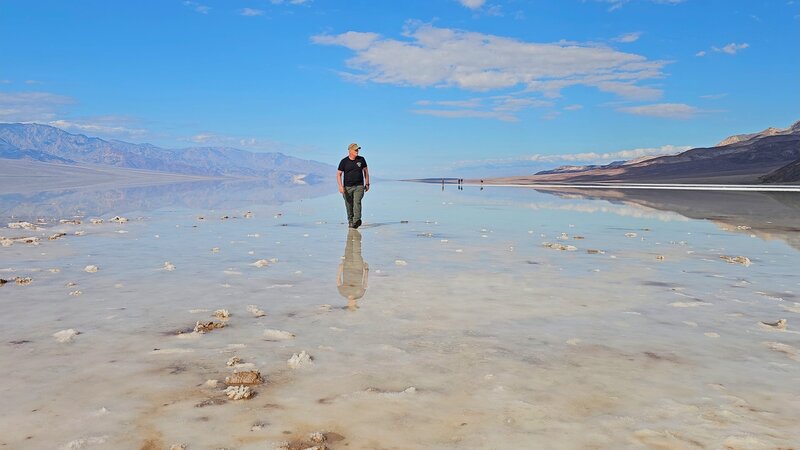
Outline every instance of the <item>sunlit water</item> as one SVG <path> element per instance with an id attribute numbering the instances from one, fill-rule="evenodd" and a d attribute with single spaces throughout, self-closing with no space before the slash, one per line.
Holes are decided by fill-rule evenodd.
<path id="1" fill-rule="evenodd" d="M 17 243 L 0 249 L 0 278 L 33 277 L 29 286 L 10 282 L 0 288 L 0 300 L 6 319 L 2 328 L 0 446 L 8 448 L 165 448 L 184 442 L 191 449 L 278 449 L 284 441 L 300 447 L 311 432 L 329 433 L 329 448 L 796 448 L 800 442 L 800 253 L 796 248 L 800 213 L 795 196 L 777 206 L 753 197 L 728 194 L 687 211 L 655 205 L 654 197 L 607 200 L 510 188 L 480 188 L 401 183 L 376 183 L 364 199 L 365 224 L 358 232 L 347 232 L 342 197 L 317 188 L 291 195 L 275 194 L 275 188 L 185 187 L 1 197 L 4 221 L 47 219 L 38 231 L 2 229 L 2 237 L 40 236 L 40 245 Z M 266 378 L 249 400 L 228 400 L 223 391 L 233 355 Z M 220 308 L 231 311 L 225 327 L 205 334 L 182 333 Z M 286 360 L 305 349 L 314 360 L 293 370 Z M 265 329 L 287 330 L 296 337 L 282 341 L 265 340 Z M 80 333 L 69 342 L 61 343 L 52 334 L 72 328 Z M 751 266 L 728 263 L 719 256 L 747 256 Z M 768 210 L 736 216 L 718 210 L 745 211 L 750 206 Z M 760 324 L 787 318 L 785 331 Z M 577 248 L 563 251 L 542 245 L 546 242 Z M 57 223 L 80 214 L 81 225 Z M 131 219 L 123 224 L 108 222 L 115 214 Z M 266 317 L 254 317 L 248 305 L 264 310 Z M 776 226 L 769 220 L 772 209 L 783 221 Z M 105 224 L 90 224 L 91 217 L 103 217 Z M 46 239 L 56 232 L 68 233 L 58 240 Z M 98 266 L 96 274 L 83 271 L 86 265 Z M 687 205 L 698 198 L 686 194 Z"/>

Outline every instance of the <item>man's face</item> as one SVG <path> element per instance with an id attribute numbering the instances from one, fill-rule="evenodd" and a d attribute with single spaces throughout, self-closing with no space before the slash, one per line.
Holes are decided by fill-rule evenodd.
<path id="1" fill-rule="evenodd" d="M 349 150 L 349 158 L 351 159 L 355 159 L 355 157 L 359 155 L 360 146 L 355 148 Z"/>

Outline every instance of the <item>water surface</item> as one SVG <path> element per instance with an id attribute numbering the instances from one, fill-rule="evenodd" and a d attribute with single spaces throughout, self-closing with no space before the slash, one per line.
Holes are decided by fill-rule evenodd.
<path id="1" fill-rule="evenodd" d="M 164 448 L 184 442 L 191 448 L 273 448 L 286 441 L 298 444 L 314 431 L 331 433 L 330 448 L 786 448 L 800 443 L 800 334 L 799 234 L 800 202 L 796 194 L 555 191 L 447 186 L 403 183 L 376 183 L 364 199 L 365 225 L 358 231 L 347 230 L 342 199 L 327 186 L 280 186 L 229 182 L 177 184 L 106 191 L 74 190 L 0 196 L 4 222 L 44 219 L 38 231 L 2 228 L 2 237 L 40 236 L 39 245 L 17 243 L 0 249 L 0 278 L 32 277 L 31 284 L 0 286 L 0 300 L 9 319 L 1 334 L 4 418 L 0 423 L 0 445 L 10 448 Z M 233 401 L 221 394 L 233 355 L 260 371 L 266 381 L 252 399 Z M 204 334 L 182 333 L 220 308 L 231 311 L 226 327 Z M 286 361 L 303 349 L 314 358 L 310 364 L 291 370 Z M 263 337 L 266 329 L 289 331 L 295 338 L 276 342 Z M 59 343 L 53 334 L 71 328 L 80 333 L 70 342 Z M 748 256 L 750 266 L 725 262 L 720 256 Z M 785 331 L 762 325 L 787 318 Z M 255 318 L 247 306 L 261 308 L 267 315 Z M 107 221 L 118 214 L 131 220 L 122 224 Z M 92 216 L 106 219 L 104 224 L 90 224 Z M 575 247 L 561 251 L 543 243 Z M 84 272 L 86 265 L 97 265 L 97 273 Z M 76 217 L 80 225 L 58 223 Z"/>

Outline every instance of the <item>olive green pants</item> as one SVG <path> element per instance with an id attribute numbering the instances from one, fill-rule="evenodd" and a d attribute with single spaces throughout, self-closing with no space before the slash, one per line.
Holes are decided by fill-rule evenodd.
<path id="1" fill-rule="evenodd" d="M 358 186 L 345 186 L 343 196 L 346 206 L 348 219 L 348 223 L 351 227 L 357 221 L 361 220 L 361 202 L 364 195 L 364 185 Z"/>

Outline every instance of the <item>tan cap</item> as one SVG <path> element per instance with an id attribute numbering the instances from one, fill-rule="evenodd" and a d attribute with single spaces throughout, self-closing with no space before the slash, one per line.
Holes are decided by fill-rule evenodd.
<path id="1" fill-rule="evenodd" d="M 353 150 L 362 148 L 357 144 L 355 143 L 351 143 L 348 147 L 348 151 L 352 151 Z"/>

